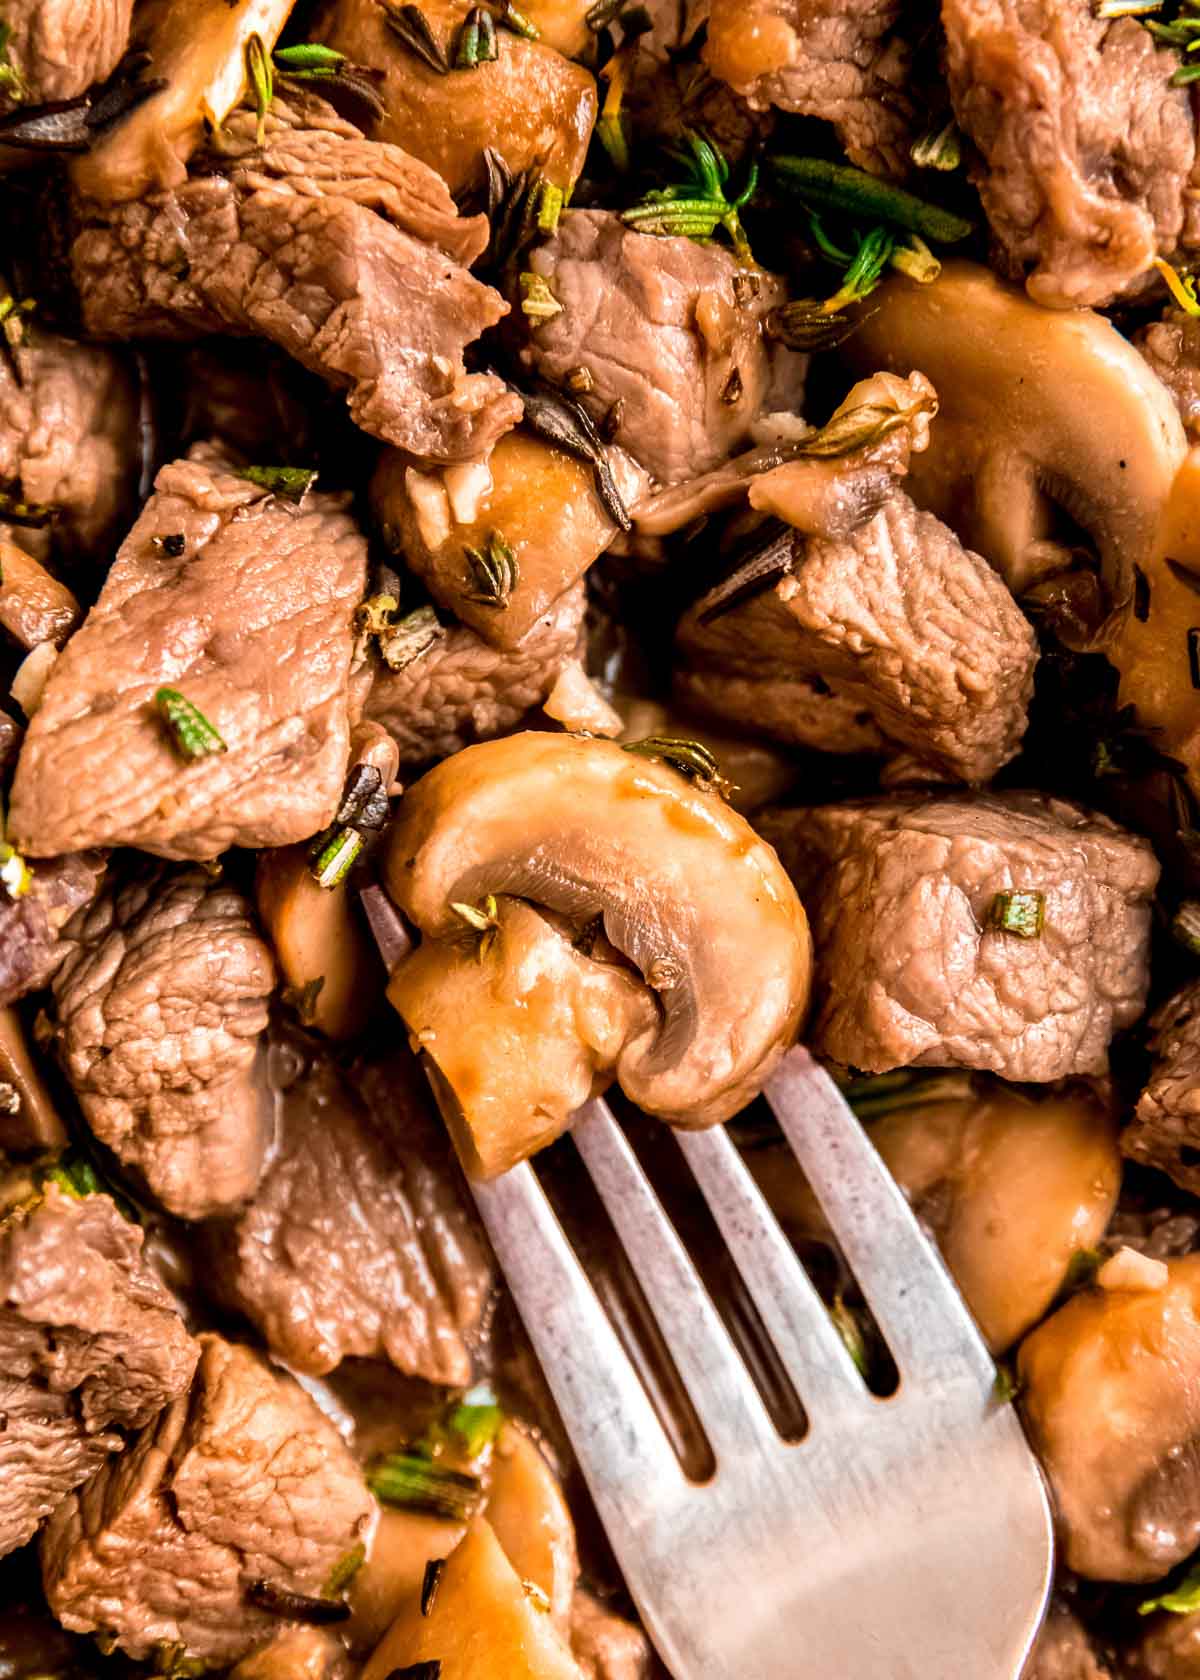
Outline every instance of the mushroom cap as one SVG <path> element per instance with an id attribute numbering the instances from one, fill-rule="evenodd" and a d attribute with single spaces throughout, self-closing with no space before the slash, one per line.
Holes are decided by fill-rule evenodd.
<path id="1" fill-rule="evenodd" d="M 385 883 L 396 903 L 428 938 L 461 937 L 462 922 L 450 906 L 504 893 L 545 906 L 581 927 L 601 916 L 606 936 L 656 990 L 661 1013 L 653 1026 L 634 1032 L 617 1059 L 617 1079 L 631 1099 L 648 1111 L 687 1126 L 723 1121 L 751 1100 L 794 1038 L 809 997 L 812 948 L 804 910 L 775 853 L 720 796 L 663 763 L 593 738 L 529 732 L 469 748 L 438 765 L 409 790 L 386 840 Z"/>
<path id="2" fill-rule="evenodd" d="M 1094 539 L 1116 609 L 1132 598 L 1133 570 L 1152 544 L 1158 514 L 1186 450 L 1185 435 L 1172 398 L 1138 352 L 1104 317 L 1089 309 L 1048 311 L 977 264 L 951 261 L 936 280 L 923 286 L 900 275 L 879 287 L 861 324 L 841 353 L 866 372 L 883 367 L 904 375 L 918 369 L 932 381 L 941 404 L 927 451 L 913 459 L 907 487 L 917 502 L 952 526 L 963 541 L 983 554 L 1018 592 L 1042 571 L 1065 569 L 1070 551 L 1052 539 L 1049 501 L 1058 502 Z"/>

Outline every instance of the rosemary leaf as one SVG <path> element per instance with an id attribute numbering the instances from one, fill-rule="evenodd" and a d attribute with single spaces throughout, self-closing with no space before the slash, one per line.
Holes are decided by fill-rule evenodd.
<path id="1" fill-rule="evenodd" d="M 90 1195 L 102 1193 L 105 1187 L 91 1162 L 84 1156 L 69 1154 L 64 1156 L 43 1174 L 41 1184 L 52 1182 L 73 1199 L 78 1200 Z"/>
<path id="2" fill-rule="evenodd" d="M 446 1430 L 460 1442 L 469 1459 L 476 1460 L 494 1443 L 504 1423 L 504 1414 L 492 1389 L 486 1384 L 479 1384 L 465 1393 L 460 1403 L 452 1409 L 446 1421 Z"/>
<path id="3" fill-rule="evenodd" d="M 1190 899 L 1182 902 L 1175 911 L 1170 924 L 1170 931 L 1176 942 L 1196 956 L 1200 956 L 1200 900 Z"/>
<path id="4" fill-rule="evenodd" d="M 995 893 L 987 912 L 986 924 L 989 928 L 1011 934 L 1022 939 L 1037 939 L 1043 932 L 1045 912 L 1045 894 L 1035 890 L 1012 890 Z"/>
<path id="5" fill-rule="evenodd" d="M 1200 1607 L 1200 1566 L 1194 1566 L 1168 1591 L 1138 1603 L 1138 1614 L 1144 1616 L 1159 1610 L 1179 1614 L 1190 1614 Z"/>
<path id="6" fill-rule="evenodd" d="M 92 143 L 93 135 L 87 122 L 91 102 L 86 94 L 72 99 L 46 102 L 37 106 L 23 106 L 0 120 L 0 146 L 65 154 L 86 152 Z"/>
<path id="7" fill-rule="evenodd" d="M 635 755 L 663 761 L 687 779 L 702 784 L 725 797 L 732 791 L 731 785 L 721 774 L 719 765 L 713 754 L 701 743 L 691 739 L 666 736 L 651 736 L 635 742 L 624 744 L 622 750 Z"/>
<path id="8" fill-rule="evenodd" d="M 352 1607 L 344 1600 L 316 1597 L 297 1592 L 270 1581 L 260 1579 L 251 1581 L 247 1586 L 245 1595 L 248 1603 L 274 1616 L 315 1626 L 335 1624 L 349 1619 Z"/>
<path id="9" fill-rule="evenodd" d="M 23 856 L 8 841 L 0 840 L 0 883 L 9 899 L 16 900 L 25 896 L 32 884 L 33 872 Z"/>
<path id="10" fill-rule="evenodd" d="M 0 93 L 15 103 L 24 101 L 26 91 L 23 79 L 19 71 L 12 61 L 9 48 L 13 33 L 11 25 L 0 18 Z"/>
<path id="11" fill-rule="evenodd" d="M 440 623 L 432 606 L 426 605 L 413 611 L 380 633 L 377 638 L 380 654 L 388 668 L 394 671 L 402 670 L 426 653 L 446 635 L 445 627 Z"/>
<path id="12" fill-rule="evenodd" d="M 957 169 L 961 163 L 961 136 L 955 123 L 952 119 L 939 129 L 928 131 L 912 144 L 910 151 L 911 162 L 918 168 L 947 172 Z"/>
<path id="13" fill-rule="evenodd" d="M 155 693 L 154 702 L 163 718 L 178 752 L 184 759 L 193 760 L 228 751 L 227 745 L 217 730 L 201 711 L 178 690 L 162 686 Z"/>
<path id="14" fill-rule="evenodd" d="M 1195 282 L 1193 276 L 1180 274 L 1171 264 L 1164 259 L 1157 257 L 1153 259 L 1152 266 L 1157 269 L 1165 281 L 1171 294 L 1178 306 L 1191 316 L 1200 316 L 1200 299 L 1197 298 Z"/>
<path id="15" fill-rule="evenodd" d="M 815 208 L 841 211 L 859 218 L 884 223 L 916 233 L 936 243 L 958 243 L 974 230 L 971 222 L 850 165 L 813 158 L 777 155 L 769 163 L 782 184 Z"/>
<path id="16" fill-rule="evenodd" d="M 276 49 L 273 54 L 274 65 L 279 69 L 294 74 L 298 72 L 316 72 L 335 73 L 346 61 L 346 55 L 323 44 L 306 42 Z"/>
<path id="17" fill-rule="evenodd" d="M 435 37 L 423 11 L 416 4 L 392 5 L 385 1 L 383 8 L 385 22 L 390 31 L 400 40 L 430 69 L 440 75 L 450 74 L 450 64 L 442 47 Z"/>
<path id="18" fill-rule="evenodd" d="M 467 572 L 465 597 L 468 601 L 502 610 L 507 608 L 511 595 L 519 584 L 520 574 L 515 551 L 498 531 L 492 531 L 482 550 L 471 546 L 464 547 Z"/>
<path id="19" fill-rule="evenodd" d="M 363 1543 L 359 1542 L 345 1554 L 335 1564 L 325 1585 L 324 1594 L 326 1598 L 336 1598 L 343 1594 L 362 1566 L 366 1557 L 366 1549 Z"/>
<path id="20" fill-rule="evenodd" d="M 247 481 L 290 503 L 299 506 L 316 481 L 317 473 L 314 469 L 286 466 L 252 466 L 234 470 L 234 476 Z"/>
<path id="21" fill-rule="evenodd" d="M 264 141 L 266 117 L 274 96 L 274 78 L 271 57 L 260 35 L 256 31 L 247 38 L 245 49 L 246 72 L 257 113 L 256 142 L 261 147 Z"/>
<path id="22" fill-rule="evenodd" d="M 445 1564 L 445 1558 L 432 1558 L 426 1565 L 423 1577 L 420 1596 L 420 1612 L 422 1617 L 427 1617 L 433 1609 Z"/>
<path id="23" fill-rule="evenodd" d="M 345 781 L 340 803 L 334 820 L 337 825 L 352 827 L 361 832 L 377 832 L 385 826 L 390 813 L 389 801 L 380 770 L 374 765 L 359 763 L 352 767 Z"/>
<path id="24" fill-rule="evenodd" d="M 366 1481 L 370 1490 L 381 1503 L 458 1522 L 468 1520 L 478 1508 L 482 1494 L 480 1480 L 473 1475 L 445 1467 L 419 1455 L 397 1452 L 380 1457 L 367 1470 Z"/>
<path id="25" fill-rule="evenodd" d="M 510 0 L 505 0 L 503 11 L 499 21 L 502 27 L 525 39 L 535 41 L 540 39 L 540 30 L 512 4 Z"/>
<path id="26" fill-rule="evenodd" d="M 563 305 L 555 298 L 547 280 L 534 272 L 526 270 L 519 275 L 519 286 L 521 294 L 520 310 L 537 326 L 543 324 L 563 312 Z"/>
<path id="27" fill-rule="evenodd" d="M 362 834 L 352 827 L 336 826 L 321 835 L 310 849 L 308 863 L 309 872 L 322 888 L 332 890 L 341 885 L 363 850 L 364 842 Z"/>

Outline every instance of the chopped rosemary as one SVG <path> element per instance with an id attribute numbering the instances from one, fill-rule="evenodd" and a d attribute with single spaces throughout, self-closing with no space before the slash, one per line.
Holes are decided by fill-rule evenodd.
<path id="1" fill-rule="evenodd" d="M 783 184 L 814 209 L 841 211 L 856 217 L 897 227 L 938 243 L 957 243 L 974 231 L 971 222 L 852 166 L 814 158 L 778 155 L 770 160 L 771 167 Z"/>
<path id="2" fill-rule="evenodd" d="M 936 398 L 931 395 L 920 395 L 907 407 L 878 403 L 863 403 L 834 416 L 826 425 L 804 439 L 797 447 L 797 455 L 820 459 L 839 458 L 876 445 L 884 440 L 891 432 L 916 420 L 926 413 L 931 416 L 937 412 Z"/>
<path id="3" fill-rule="evenodd" d="M 346 1553 L 334 1566 L 324 1588 L 324 1597 L 335 1598 L 343 1594 L 362 1566 L 366 1557 L 366 1549 L 363 1543 L 359 1542 Z"/>
<path id="4" fill-rule="evenodd" d="M 587 411 L 577 400 L 546 385 L 540 385 L 531 390 L 518 390 L 524 401 L 524 422 L 542 439 L 593 465 L 596 493 L 613 523 L 626 532 L 632 529 L 632 520 L 616 487 L 601 437 Z"/>
<path id="5" fill-rule="evenodd" d="M 771 518 L 756 529 L 748 546 L 741 547 L 734 558 L 729 573 L 704 596 L 697 615 L 699 625 L 706 627 L 736 608 L 772 587 L 793 570 L 795 550 L 794 532 L 779 519 Z"/>
<path id="6" fill-rule="evenodd" d="M 227 745 L 217 730 L 198 708 L 175 688 L 161 687 L 155 693 L 154 702 L 165 722 L 178 752 L 186 759 L 193 760 L 227 751 Z"/>
<path id="7" fill-rule="evenodd" d="M 21 853 L 6 840 L 0 838 L 0 883 L 9 898 L 15 900 L 24 897 L 32 885 L 33 872 Z"/>
<path id="8" fill-rule="evenodd" d="M 512 4 L 510 0 L 504 0 L 503 10 L 499 20 L 500 25 L 522 38 L 535 41 L 540 39 L 540 30 Z"/>
<path id="9" fill-rule="evenodd" d="M 467 1521 L 478 1507 L 482 1493 L 480 1481 L 474 1475 L 445 1467 L 417 1454 L 397 1452 L 385 1455 L 369 1466 L 366 1475 L 367 1487 L 381 1503 L 431 1515 L 453 1522 Z"/>
<path id="10" fill-rule="evenodd" d="M 445 1558 L 435 1558 L 429 1560 L 425 1567 L 420 1594 L 420 1612 L 422 1617 L 427 1617 L 433 1609 L 445 1564 Z"/>
<path id="11" fill-rule="evenodd" d="M 350 1619 L 351 1607 L 344 1599 L 317 1597 L 297 1592 L 265 1579 L 256 1579 L 247 1584 L 245 1595 L 248 1603 L 270 1615 L 315 1626 L 333 1624 Z"/>
<path id="12" fill-rule="evenodd" d="M 1165 557 L 1165 563 L 1172 576 L 1179 582 L 1194 593 L 1200 594 L 1200 571 L 1172 557 Z"/>
<path id="13" fill-rule="evenodd" d="M 638 741 L 624 744 L 622 750 L 635 755 L 663 761 L 690 781 L 699 782 L 725 797 L 731 790 L 731 785 L 721 774 L 719 765 L 713 754 L 701 743 L 691 739 L 666 736 L 650 736 Z"/>
<path id="14" fill-rule="evenodd" d="M 1063 1283 L 1064 1290 L 1073 1290 L 1090 1283 L 1107 1257 L 1097 1248 L 1082 1248 L 1072 1251 L 1066 1270 Z"/>
<path id="15" fill-rule="evenodd" d="M 1142 1601 L 1138 1606 L 1139 1615 L 1147 1615 L 1159 1610 L 1179 1614 L 1189 1614 L 1200 1608 L 1200 1564 L 1188 1571 L 1170 1590 L 1155 1597 Z"/>
<path id="16" fill-rule="evenodd" d="M 344 880 L 363 850 L 364 842 L 362 834 L 349 826 L 324 832 L 310 849 L 308 863 L 309 871 L 320 886 L 328 890 L 338 887 Z"/>
<path id="17" fill-rule="evenodd" d="M 835 1295 L 832 1305 L 828 1309 L 830 1318 L 842 1342 L 859 1373 L 865 1378 L 869 1373 L 869 1359 L 866 1339 L 857 1315 L 847 1304 L 840 1289 Z"/>
<path id="18" fill-rule="evenodd" d="M 40 1179 L 43 1184 L 53 1182 L 67 1195 L 78 1200 L 90 1195 L 102 1193 L 105 1187 L 92 1164 L 85 1156 L 70 1154 L 64 1156 L 44 1173 Z"/>
<path id="19" fill-rule="evenodd" d="M 794 301 L 774 308 L 765 317 L 764 328 L 768 336 L 777 339 L 791 349 L 802 351 L 813 351 L 835 348 L 854 333 L 871 312 L 852 317 L 839 312 L 828 313 L 815 299 Z"/>
<path id="20" fill-rule="evenodd" d="M 460 902 L 451 902 L 449 907 L 466 925 L 472 938 L 477 938 L 477 959 L 482 963 L 493 946 L 499 932 L 498 907 L 496 897 L 489 893 L 478 906 Z"/>
<path id="21" fill-rule="evenodd" d="M 317 473 L 315 469 L 286 466 L 251 466 L 234 470 L 234 476 L 247 481 L 290 503 L 299 506 L 316 481 Z"/>
<path id="22" fill-rule="evenodd" d="M 277 48 L 272 55 L 275 68 L 292 75 L 334 75 L 346 62 L 346 55 L 323 44 L 304 42 L 281 48 Z"/>
<path id="23" fill-rule="evenodd" d="M 742 191 L 731 200 L 725 193 L 730 168 L 722 152 L 696 131 L 685 129 L 686 150 L 675 150 L 672 154 L 687 172 L 683 181 L 671 187 L 649 191 L 642 201 L 622 214 L 623 221 L 638 232 L 669 237 L 684 236 L 702 240 L 713 239 L 719 226 L 726 232 L 740 261 L 750 264 L 752 256 L 738 213 L 751 199 L 757 187 L 758 163 L 751 162 Z"/>
<path id="24" fill-rule="evenodd" d="M 996 1367 L 996 1373 L 993 1385 L 993 1399 L 996 1404 L 1011 1404 L 1017 1397 L 1020 1391 L 1020 1386 L 1011 1366 L 1006 1362 L 999 1362 Z"/>
<path id="25" fill-rule="evenodd" d="M 476 5 L 469 10 L 458 33 L 453 58 L 454 69 L 475 68 L 482 63 L 496 60 L 500 56 L 494 18 L 487 7 Z"/>
<path id="26" fill-rule="evenodd" d="M 259 34 L 255 31 L 247 39 L 245 49 L 246 72 L 257 113 L 256 141 L 260 147 L 264 141 L 266 117 L 274 96 L 274 78 L 271 56 Z"/>
<path id="27" fill-rule="evenodd" d="M 465 545 L 464 552 L 467 568 L 467 590 L 465 597 L 468 601 L 501 610 L 506 610 L 512 594 L 519 584 L 520 573 L 515 551 L 499 531 L 491 531 L 483 549 Z"/>
<path id="28" fill-rule="evenodd" d="M 1144 571 L 1139 565 L 1135 564 L 1133 568 L 1133 579 L 1134 583 L 1132 608 L 1135 619 L 1140 622 L 1146 622 L 1149 616 L 1151 599 L 1150 583 Z"/>
<path id="29" fill-rule="evenodd" d="M 504 1414 L 492 1389 L 486 1384 L 479 1384 L 466 1392 L 460 1403 L 451 1410 L 445 1425 L 446 1431 L 461 1443 L 469 1459 L 476 1460 L 494 1443 L 504 1423 Z"/>
<path id="30" fill-rule="evenodd" d="M 521 299 L 520 307 L 523 314 L 537 326 L 543 324 L 563 312 L 563 305 L 555 298 L 547 279 L 527 269 L 518 276 Z"/>
<path id="31" fill-rule="evenodd" d="M 25 501 L 17 492 L 0 489 L 0 519 L 7 523 L 27 527 L 43 527 L 55 518 L 58 510 L 52 505 Z"/>
<path id="32" fill-rule="evenodd" d="M 994 895 L 986 915 L 986 926 L 1025 939 L 1037 939 L 1043 932 L 1045 912 L 1045 895 L 1039 890 L 1012 890 L 999 892 Z"/>
<path id="33" fill-rule="evenodd" d="M 380 770 L 374 765 L 359 763 L 352 767 L 345 781 L 340 803 L 334 819 L 337 824 L 356 828 L 361 831 L 376 832 L 384 828 L 390 813 L 390 806 Z"/>
<path id="34" fill-rule="evenodd" d="M 553 233 L 557 228 L 564 204 L 564 193 L 562 189 L 550 182 L 543 179 L 539 183 L 536 204 L 536 224 L 539 231 L 545 233 Z"/>
<path id="35" fill-rule="evenodd" d="M 384 0 L 383 10 L 385 22 L 390 31 L 412 51 L 416 57 L 438 75 L 449 75 L 450 65 L 444 50 L 433 34 L 431 27 L 420 7 L 414 4 L 395 5 Z"/>
<path id="36" fill-rule="evenodd" d="M 24 99 L 26 90 L 24 83 L 19 71 L 12 61 L 10 51 L 10 44 L 13 33 L 12 25 L 0 19 L 0 92 L 15 103 L 19 103 Z"/>
<path id="37" fill-rule="evenodd" d="M 153 545 L 169 558 L 179 558 L 185 553 L 186 541 L 183 533 L 170 533 L 152 539 Z"/>
<path id="38" fill-rule="evenodd" d="M 931 129 L 914 142 L 910 149 L 911 160 L 916 167 L 948 172 L 957 169 L 961 163 L 961 137 L 955 122 L 952 118 L 940 129 Z"/>
<path id="39" fill-rule="evenodd" d="M 1182 901 L 1171 918 L 1170 933 L 1177 943 L 1195 955 L 1200 955 L 1200 901 L 1192 899 Z"/>
<path id="40" fill-rule="evenodd" d="M 37 150 L 66 154 L 86 152 L 92 143 L 93 136 L 87 122 L 91 102 L 86 94 L 69 100 L 52 101 L 36 106 L 21 106 L 0 120 L 0 144 L 27 150 Z"/>
<path id="41" fill-rule="evenodd" d="M 1200 628 L 1192 627 L 1187 630 L 1187 647 L 1191 685 L 1194 690 L 1200 690 Z"/>

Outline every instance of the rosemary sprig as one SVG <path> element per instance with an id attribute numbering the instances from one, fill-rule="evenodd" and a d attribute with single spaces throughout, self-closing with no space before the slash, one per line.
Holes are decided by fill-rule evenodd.
<path id="1" fill-rule="evenodd" d="M 623 750 L 635 755 L 663 761 L 690 781 L 697 782 L 726 797 L 733 791 L 732 786 L 721 774 L 718 762 L 710 750 L 701 743 L 691 739 L 666 736 L 651 736 L 635 742 L 624 744 Z"/>
<path id="2" fill-rule="evenodd" d="M 483 1492 L 479 1479 L 468 1473 L 447 1468 L 417 1454 L 396 1452 L 380 1457 L 367 1469 L 366 1485 L 381 1503 L 457 1522 L 468 1520 L 478 1507 Z"/>
<path id="3" fill-rule="evenodd" d="M 898 228 L 937 243 L 958 243 L 974 230 L 970 221 L 848 164 L 839 164 L 820 159 L 776 154 L 769 165 L 782 186 L 796 194 L 807 206 L 818 211 L 839 211 L 862 220 Z"/>
<path id="4" fill-rule="evenodd" d="M 336 76 L 346 62 L 346 55 L 324 44 L 306 42 L 275 49 L 272 55 L 274 67 L 294 77 Z"/>
<path id="5" fill-rule="evenodd" d="M 431 605 L 425 605 L 398 619 L 399 600 L 395 594 L 381 592 L 368 597 L 355 612 L 359 654 L 364 654 L 369 640 L 374 639 L 381 657 L 390 670 L 401 671 L 431 649 L 446 633 Z"/>
<path id="6" fill-rule="evenodd" d="M 962 160 L 961 136 L 955 122 L 952 117 L 945 125 L 937 129 L 930 129 L 911 145 L 910 152 L 911 160 L 916 168 L 931 169 L 941 172 L 951 172 L 959 168 Z"/>
<path id="7" fill-rule="evenodd" d="M 363 1543 L 359 1542 L 340 1558 L 334 1566 L 326 1582 L 323 1595 L 327 1598 L 335 1598 L 343 1594 L 366 1560 L 366 1549 Z"/>
<path id="8" fill-rule="evenodd" d="M 260 35 L 256 31 L 247 38 L 245 49 L 245 61 L 247 77 L 257 112 L 256 143 L 261 147 L 264 141 L 266 117 L 274 96 L 274 76 L 271 57 Z"/>
<path id="9" fill-rule="evenodd" d="M 346 779 L 333 823 L 316 837 L 309 849 L 308 860 L 309 871 L 321 887 L 332 890 L 341 884 L 361 855 L 367 843 L 383 829 L 390 814 L 390 806 L 379 768 L 361 762 L 352 768 Z"/>
<path id="10" fill-rule="evenodd" d="M 175 688 L 161 687 L 155 692 L 154 701 L 166 725 L 176 749 L 183 758 L 190 760 L 227 752 L 227 744 L 214 726 L 195 705 Z"/>
<path id="11" fill-rule="evenodd" d="M 343 1599 L 317 1597 L 297 1592 L 265 1579 L 257 1579 L 248 1583 L 245 1592 L 247 1602 L 270 1615 L 315 1626 L 335 1624 L 349 1619 L 352 1607 Z"/>
<path id="12" fill-rule="evenodd" d="M 444 50 L 434 35 L 428 21 L 420 7 L 414 4 L 395 5 L 384 0 L 383 11 L 386 27 L 428 68 L 440 75 L 449 75 L 451 67 Z"/>
<path id="13" fill-rule="evenodd" d="M 650 191 L 640 203 L 623 213 L 623 222 L 637 231 L 667 237 L 684 236 L 700 240 L 712 240 L 719 226 L 727 233 L 739 262 L 753 262 L 749 244 L 742 227 L 739 212 L 752 198 L 758 184 L 758 163 L 750 163 L 743 190 L 731 200 L 725 193 L 731 171 L 721 151 L 696 130 L 685 130 L 685 150 L 675 150 L 672 155 L 687 171 L 684 180 L 672 186 Z"/>
<path id="14" fill-rule="evenodd" d="M 535 41 L 540 39 L 540 30 L 508 0 L 504 0 L 502 12 L 498 21 L 501 26 L 524 39 Z"/>
<path id="15" fill-rule="evenodd" d="M 486 7 L 475 5 L 467 14 L 459 31 L 454 51 L 453 64 L 455 69 L 472 69 L 485 62 L 495 61 L 500 56 L 494 17 Z"/>
<path id="16" fill-rule="evenodd" d="M 332 890 L 340 886 L 363 851 L 365 838 L 355 829 L 350 827 L 337 827 L 324 832 L 310 849 L 308 864 L 309 871 L 319 886 L 327 890 Z"/>
<path id="17" fill-rule="evenodd" d="M 575 399 L 543 383 L 528 390 L 513 386 L 524 399 L 524 423 L 540 437 L 593 465 L 596 493 L 609 517 L 618 528 L 627 532 L 632 529 L 632 519 L 625 506 L 612 475 L 603 441 L 586 409 Z"/>
<path id="18" fill-rule="evenodd" d="M 515 551 L 499 531 L 492 531 L 482 549 L 465 545 L 464 554 L 467 570 L 467 590 L 465 597 L 468 601 L 502 610 L 506 609 L 512 594 L 519 584 L 520 573 Z"/>

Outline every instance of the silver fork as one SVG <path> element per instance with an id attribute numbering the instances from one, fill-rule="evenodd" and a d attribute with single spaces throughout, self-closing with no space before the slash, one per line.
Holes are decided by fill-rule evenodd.
<path id="1" fill-rule="evenodd" d="M 676 1680 L 1015 1680 L 1045 1610 L 1052 1564 L 1051 1521 L 1043 1483 L 1012 1406 L 996 1399 L 994 1364 L 939 1257 L 833 1082 L 801 1047 L 788 1054 L 764 1093 L 829 1220 L 899 1368 L 900 1387 L 886 1400 L 869 1393 L 816 1291 L 724 1129 L 677 1133 L 678 1141 L 808 1418 L 801 1442 L 782 1441 L 706 1289 L 609 1107 L 597 1099 L 580 1110 L 571 1134 L 629 1258 L 713 1450 L 716 1472 L 702 1485 L 688 1480 L 616 1335 L 529 1162 L 472 1190 L 632 1596 L 654 1645 Z"/>

